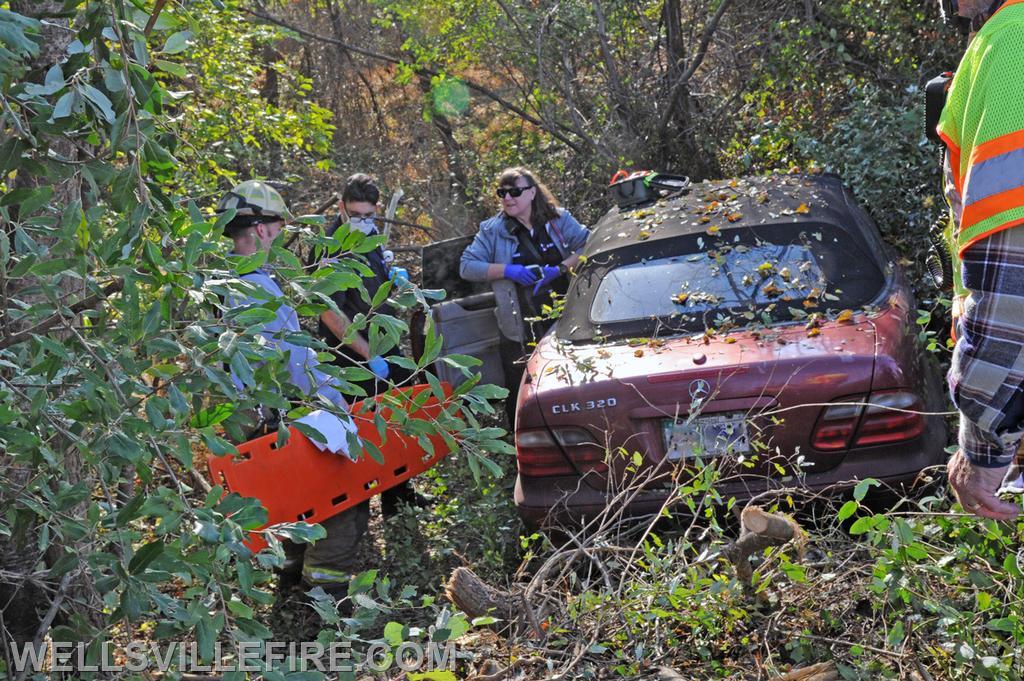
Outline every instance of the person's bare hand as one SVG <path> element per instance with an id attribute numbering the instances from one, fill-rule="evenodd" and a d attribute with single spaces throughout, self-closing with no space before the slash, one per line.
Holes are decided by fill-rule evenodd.
<path id="1" fill-rule="evenodd" d="M 997 520 L 1008 520 L 1017 516 L 1019 512 L 1018 505 L 999 499 L 996 494 L 1009 467 L 989 468 L 974 465 L 959 449 L 949 461 L 947 467 L 949 482 L 964 509 L 979 516 Z"/>

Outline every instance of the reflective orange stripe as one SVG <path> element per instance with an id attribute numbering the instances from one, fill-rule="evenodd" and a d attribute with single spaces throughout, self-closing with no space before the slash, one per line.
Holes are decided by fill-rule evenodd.
<path id="1" fill-rule="evenodd" d="M 982 221 L 1000 213 L 1024 205 L 1024 187 L 1018 187 L 1013 189 L 982 199 L 964 207 L 958 231 L 963 231 Z"/>
<path id="2" fill-rule="evenodd" d="M 1024 148 L 1024 130 L 1020 130 L 1015 132 L 1006 134 L 978 145 L 972 151 L 970 159 L 970 165 L 974 165 L 999 155 L 1022 148 Z"/>
<path id="3" fill-rule="evenodd" d="M 957 244 L 957 250 L 958 256 L 962 258 L 965 251 L 973 245 L 978 242 L 1000 231 L 1024 224 L 1024 218 L 1009 221 L 991 229 L 973 236 L 971 239 Z"/>
<path id="4" fill-rule="evenodd" d="M 993 17 L 1001 11 L 1006 7 L 1024 2 L 1024 0 L 1007 0 L 1001 7 L 997 9 L 995 13 L 993 13 Z"/>

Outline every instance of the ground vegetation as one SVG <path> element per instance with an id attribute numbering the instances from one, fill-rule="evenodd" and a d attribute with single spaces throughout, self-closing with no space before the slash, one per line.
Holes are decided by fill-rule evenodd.
<path id="1" fill-rule="evenodd" d="M 580 219 L 590 224 L 610 207 L 604 188 L 615 170 L 647 168 L 707 178 L 813 169 L 842 174 L 909 266 L 920 269 L 928 226 L 940 213 L 938 151 L 924 140 L 921 87 L 931 76 L 955 66 L 960 44 L 940 26 L 930 6 L 909 0 L 876 3 L 704 0 L 519 2 L 400 0 L 12 0 L 0 3 L 0 630 L 0 675 L 21 680 L 9 643 L 82 642 L 94 662 L 107 642 L 195 640 L 205 662 L 224 644 L 295 637 L 352 643 L 359 661 L 371 643 L 453 642 L 460 678 L 772 678 L 826 661 L 839 678 L 1020 678 L 1021 528 L 965 517 L 944 493 L 939 471 L 931 471 L 930 490 L 882 512 L 869 504 L 869 480 L 847 500 L 807 499 L 796 486 L 757 502 L 768 513 L 789 516 L 800 531 L 734 564 L 739 508 L 715 494 L 716 466 L 697 469 L 677 480 L 679 517 L 626 526 L 614 509 L 559 548 L 543 535 L 524 533 L 510 504 L 514 462 L 493 403 L 503 391 L 471 382 L 451 398 L 440 417 L 412 426 L 418 436 L 443 432 L 459 451 L 417 483 L 436 503 L 375 525 L 363 572 L 340 607 L 321 593 L 293 608 L 275 596 L 279 543 L 254 557 L 241 539 L 264 518 L 259 505 L 211 486 L 201 465 L 206 454 L 231 454 L 229 437 L 255 402 L 274 403 L 291 419 L 318 405 L 289 384 L 280 357 L 263 363 L 258 331 L 273 304 L 232 315 L 222 303 L 236 275 L 261 264 L 260 259 L 227 260 L 214 199 L 238 180 L 259 177 L 278 182 L 300 219 L 270 256 L 288 282 L 287 293 L 308 323 L 328 304 L 330 291 L 359 285 L 357 255 L 377 242 L 352 236 L 333 272 L 309 272 L 299 257 L 327 244 L 320 231 L 344 176 L 362 170 L 379 177 L 387 193 L 405 190 L 390 245 L 408 265 L 423 242 L 471 233 L 495 209 L 492 181 L 505 165 L 533 166 Z M 460 612 L 442 588 L 456 567 L 470 569 L 494 591 L 515 599 L 516 614 Z M 414 311 L 426 309 L 433 293 L 411 288 L 388 292 L 404 311 L 365 326 L 381 352 L 401 342 Z M 920 279 L 918 330 L 923 346 L 944 362 L 946 300 Z M 427 324 L 422 369 L 439 359 L 440 343 Z M 320 529 L 296 522 L 280 535 L 313 540 Z M 239 393 L 229 372 L 257 380 L 258 395 Z M 358 381 L 366 371 L 351 368 L 339 378 Z M 470 371 L 471 359 L 447 358 Z"/>

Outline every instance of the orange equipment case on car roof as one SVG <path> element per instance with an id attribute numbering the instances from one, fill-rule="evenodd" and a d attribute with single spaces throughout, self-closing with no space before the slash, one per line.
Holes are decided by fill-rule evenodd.
<path id="1" fill-rule="evenodd" d="M 226 491 L 258 499 L 268 512 L 268 523 L 252 533 L 246 545 L 255 552 L 266 546 L 260 530 L 274 524 L 301 521 L 316 523 L 352 507 L 427 470 L 450 452 L 440 435 L 427 436 L 433 447 L 433 453 L 426 452 L 416 438 L 405 435 L 396 428 L 386 430 L 386 442 L 382 442 L 373 417 L 378 408 L 385 421 L 390 417 L 390 407 L 375 405 L 364 411 L 369 402 L 385 400 L 385 404 L 400 393 L 402 403 L 413 407 L 415 397 L 431 388 L 426 384 L 390 391 L 385 395 L 352 404 L 351 411 L 360 439 L 376 445 L 383 455 L 384 464 L 380 464 L 364 452 L 356 462 L 343 455 L 320 450 L 303 434 L 292 426 L 288 442 L 278 449 L 276 434 L 272 433 L 238 445 L 238 456 L 208 456 L 208 466 L 213 483 L 222 485 Z M 443 407 L 432 394 L 421 407 L 410 411 L 410 418 L 429 419 L 436 417 Z M 442 384 L 446 396 L 450 394 L 450 385 Z"/>

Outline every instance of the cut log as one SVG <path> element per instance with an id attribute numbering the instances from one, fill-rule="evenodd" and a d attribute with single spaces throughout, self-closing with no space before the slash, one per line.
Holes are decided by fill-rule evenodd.
<path id="1" fill-rule="evenodd" d="M 755 534 L 787 541 L 791 540 L 799 534 L 800 529 L 796 522 L 784 515 L 766 512 L 758 506 L 751 506 L 744 509 L 741 515 L 741 521 L 743 528 Z"/>
<path id="2" fill-rule="evenodd" d="M 453 571 L 445 588 L 446 595 L 458 608 L 471 618 L 481 617 L 487 615 L 511 621 L 515 618 L 516 609 L 513 604 L 515 600 L 511 594 L 488 585 L 471 570 L 460 566 Z"/>
<path id="3" fill-rule="evenodd" d="M 750 556 L 772 546 L 778 546 L 791 542 L 795 543 L 802 559 L 804 534 L 797 522 L 786 515 L 767 512 L 757 506 L 749 506 L 741 513 L 742 532 L 738 540 L 724 549 L 723 554 L 734 566 L 738 579 L 745 584 L 750 584 L 753 576 L 753 570 L 749 562 Z"/>
<path id="4" fill-rule="evenodd" d="M 833 662 L 825 662 L 794 670 L 777 677 L 771 681 L 840 681 L 841 678 Z"/>

